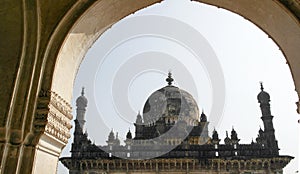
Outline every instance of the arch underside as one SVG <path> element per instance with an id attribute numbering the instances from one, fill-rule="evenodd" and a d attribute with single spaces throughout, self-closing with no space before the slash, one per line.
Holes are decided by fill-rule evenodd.
<path id="1" fill-rule="evenodd" d="M 159 1 L 155 0 L 141 2 L 127 3 L 116 1 L 105 2 L 101 1 L 97 2 L 86 12 L 80 18 L 69 33 L 58 55 L 55 70 L 53 76 L 53 81 L 51 89 L 62 95 L 67 101 L 71 100 L 72 95 L 71 91 L 77 71 L 87 51 L 105 30 L 124 17 L 135 12 L 136 11 Z M 211 0 L 195 0 L 199 2 L 213 5 L 219 8 L 223 8 L 238 14 L 242 16 L 256 25 L 268 34 L 277 44 L 285 56 L 293 77 L 296 91 L 300 91 L 300 78 L 300 68 L 296 68 L 300 66 L 300 61 L 298 57 L 298 48 L 300 44 L 300 27 L 298 19 L 282 4 L 278 1 L 251 1 L 243 0 L 238 2 L 226 0 L 227 1 Z M 67 74 L 62 80 L 61 73 Z M 63 80 L 64 85 L 60 85 Z"/>
<path id="2" fill-rule="evenodd" d="M 0 3 L 0 56 L 1 60 L 0 77 L 1 81 L 0 94 L 0 173 L 10 172 L 21 173 L 42 173 L 38 171 L 52 173 L 55 169 L 59 154 L 66 143 L 69 136 L 71 113 L 71 103 L 74 80 L 80 64 L 88 50 L 104 31 L 123 18 L 141 9 L 160 2 L 160 0 L 132 0 L 128 1 L 112 0 L 68 0 L 52 2 L 53 1 L 24 1 L 12 0 Z M 227 0 L 195 0 L 203 3 L 226 9 L 242 16 L 260 28 L 272 38 L 277 44 L 284 54 L 292 75 L 298 96 L 300 95 L 300 60 L 299 56 L 300 34 L 299 14 L 300 10 L 299 0 L 274 0 L 270 1 L 252 0 L 241 0 L 237 1 Z M 38 150 L 52 154 L 49 165 L 53 170 L 45 170 L 45 166 L 41 163 L 46 154 L 37 154 Z M 50 142 L 54 145 L 49 147 L 45 142 Z M 298 113 L 300 113 L 300 107 L 298 101 Z"/>

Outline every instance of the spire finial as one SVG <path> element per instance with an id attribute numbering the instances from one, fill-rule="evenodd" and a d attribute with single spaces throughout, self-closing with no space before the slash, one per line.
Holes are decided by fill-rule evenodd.
<path id="1" fill-rule="evenodd" d="M 226 131 L 226 137 L 228 137 L 228 131 Z"/>
<path id="2" fill-rule="evenodd" d="M 259 82 L 261 87 L 260 88 L 262 92 L 264 90 L 263 83 L 263 82 L 261 81 Z"/>
<path id="3" fill-rule="evenodd" d="M 82 87 L 81 95 L 84 96 L 84 89 L 86 88 Z"/>
<path id="4" fill-rule="evenodd" d="M 170 70 L 168 73 L 168 78 L 166 78 L 166 80 L 168 83 L 168 85 L 172 85 L 172 82 L 175 80 L 172 78 L 172 74 Z"/>

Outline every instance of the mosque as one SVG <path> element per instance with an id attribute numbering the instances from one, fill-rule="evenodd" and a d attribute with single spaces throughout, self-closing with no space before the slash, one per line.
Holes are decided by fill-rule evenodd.
<path id="1" fill-rule="evenodd" d="M 106 145 L 94 145 L 84 131 L 85 117 L 85 113 L 88 101 L 83 92 L 81 96 L 76 100 L 77 112 L 75 123 L 74 139 L 72 144 L 71 157 L 64 157 L 59 160 L 68 168 L 70 174 L 89 173 L 89 174 L 116 173 L 174 173 L 179 174 L 183 173 L 204 174 L 283 174 L 283 169 L 294 157 L 279 154 L 279 149 L 272 121 L 273 117 L 270 110 L 270 95 L 264 89 L 261 82 L 261 90 L 257 97 L 260 107 L 262 115 L 261 117 L 264 127 L 259 129 L 257 138 L 249 144 L 241 144 L 236 130 L 233 127 L 229 135 L 226 131 L 226 136 L 223 141 L 219 138 L 217 130 L 214 129 L 210 136 L 208 129 L 209 120 L 204 112 L 200 113 L 196 102 L 191 94 L 177 87 L 172 84 L 174 80 L 170 72 L 166 79 L 167 85 L 151 94 L 145 103 L 142 114 L 138 113 L 134 124 L 135 128 L 135 135 L 134 138 L 130 130 L 127 132 L 125 144 L 121 143 L 117 134 L 111 131 L 108 136 Z"/>

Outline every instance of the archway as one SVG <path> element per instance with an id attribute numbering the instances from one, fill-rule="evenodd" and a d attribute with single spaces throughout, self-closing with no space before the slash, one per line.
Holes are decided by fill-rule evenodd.
<path id="1" fill-rule="evenodd" d="M 60 53 L 58 56 L 58 61 L 57 68 L 54 73 L 54 80 L 56 76 L 59 76 L 59 67 L 65 70 L 67 62 L 69 62 L 65 57 L 76 58 L 75 64 L 72 67 L 70 72 L 72 72 L 71 76 L 74 76 L 76 73 L 80 63 L 86 52 L 89 48 L 94 42 L 106 29 L 106 28 L 111 26 L 115 21 L 99 28 L 96 28 L 100 25 L 98 19 L 102 17 L 97 18 L 98 11 L 93 11 L 93 9 L 100 9 L 99 4 L 95 4 L 88 12 L 83 15 L 81 19 L 83 22 L 78 22 L 69 34 L 68 38 L 60 51 Z M 251 12 L 251 9 L 243 8 L 240 7 L 235 4 L 225 4 L 223 8 L 228 8 L 229 10 L 239 14 L 249 19 L 269 34 L 272 39 L 282 48 L 288 48 L 284 53 L 287 58 L 287 54 L 291 56 L 293 51 L 290 46 L 295 44 L 286 44 L 285 39 L 287 38 L 280 38 L 283 36 L 278 36 L 281 29 L 274 30 L 269 24 L 275 21 L 270 21 L 270 17 L 266 17 L 270 13 L 279 15 L 275 4 L 267 4 L 274 7 L 274 11 L 270 10 L 268 12 L 261 10 L 259 14 Z M 73 86 L 73 83 L 67 85 L 68 87 L 66 87 L 66 79 L 57 78 L 60 82 L 63 81 L 64 83 L 64 89 L 60 89 L 61 84 L 53 81 L 52 91 L 60 91 L 58 93 L 67 95 L 64 97 L 69 98 L 70 92 L 68 89 Z M 263 23 L 267 21 L 260 21 L 262 18 L 262 16 L 265 16 L 268 23 Z M 289 25 L 287 24 L 281 24 L 282 30 L 285 30 L 283 26 Z M 73 44 L 74 42 L 81 43 L 81 45 L 77 45 Z M 260 2 L 256 5 L 260 6 L 264 6 Z M 293 41 L 298 41 L 292 38 L 295 36 L 290 36 Z M 275 19 L 279 16 L 273 16 L 272 19 Z M 67 90 L 69 92 L 68 94 L 63 90 Z M 91 28 L 92 25 L 95 25 L 95 28 Z M 287 22 L 287 19 L 282 21 Z M 250 4 L 243 4 L 247 6 Z M 230 10 L 234 8 L 236 10 Z M 90 26 L 87 29 L 86 26 Z M 274 24 L 279 25 L 275 23 Z"/>
<path id="2" fill-rule="evenodd" d="M 72 29 L 68 34 L 57 56 L 57 62 L 53 74 L 53 78 L 51 90 L 55 91 L 68 101 L 72 98 L 70 90 L 73 85 L 73 81 L 79 66 L 86 52 L 100 35 L 110 26 L 126 16 L 157 1 L 147 1 L 142 3 L 133 3 L 136 5 L 120 2 L 108 3 L 101 2 L 97 2 L 90 7 L 81 17 L 76 23 Z M 218 7 L 223 8 L 238 14 L 249 20 L 268 34 L 281 49 L 286 58 L 294 79 L 296 90 L 300 88 L 300 83 L 296 80 L 300 74 L 299 70 L 295 67 L 299 66 L 300 62 L 297 58 L 297 46 L 300 42 L 300 32 L 299 30 L 300 26 L 298 20 L 291 13 L 286 11 L 285 7 L 281 3 L 272 1 L 264 2 L 259 1 L 255 2 L 241 1 L 237 2 L 223 1 L 210 1 L 200 0 L 199 2 L 213 5 Z M 123 10 L 118 10 L 117 7 L 128 7 Z M 65 74 L 64 79 L 59 75 Z M 112 3 L 115 9 L 112 9 L 107 6 L 112 7 Z M 263 10 L 261 7 L 269 7 Z M 60 85 L 63 80 L 64 85 Z"/>
<path id="3" fill-rule="evenodd" d="M 60 152 L 67 140 L 67 134 L 70 127 L 67 123 L 71 118 L 69 104 L 72 97 L 72 86 L 78 68 L 87 50 L 100 35 L 110 26 L 122 18 L 140 9 L 161 1 L 157 0 L 131 1 L 87 1 L 83 0 L 79 1 L 69 0 L 55 3 L 43 1 L 30 2 L 24 1 L 20 2 L 14 1 L 5 4 L 1 9 L 3 22 L 4 30 L 0 32 L 9 42 L 1 45 L 1 56 L 11 58 L 3 63 L 1 77 L 7 80 L 1 88 L 1 99 L 3 99 L 0 110 L 4 117 L 1 121 L 1 153 L 2 157 L 1 164 L 1 172 L 12 171 L 31 173 L 31 170 L 40 171 L 44 165 L 38 162 L 47 159 L 52 161 L 46 165 L 55 166 Z M 204 3 L 227 9 L 244 17 L 255 24 L 268 34 L 278 45 L 282 50 L 287 60 L 294 80 L 296 91 L 300 94 L 300 60 L 298 56 L 298 48 L 300 44 L 300 27 L 299 20 L 296 16 L 299 12 L 299 4 L 295 1 L 291 0 L 291 5 L 286 5 L 281 1 L 251 1 L 245 0 L 235 1 L 225 0 L 221 1 L 215 0 L 197 0 Z M 53 107 L 57 106 L 62 117 L 64 116 L 66 124 L 63 127 L 63 133 L 58 133 L 51 129 L 44 129 L 48 123 L 49 105 L 52 100 Z M 39 154 L 35 151 L 46 151 L 40 144 L 53 141 L 57 143 L 46 154 Z M 39 139 L 44 134 L 50 135 L 43 137 L 51 139 Z M 49 169 L 49 173 L 54 172 Z"/>

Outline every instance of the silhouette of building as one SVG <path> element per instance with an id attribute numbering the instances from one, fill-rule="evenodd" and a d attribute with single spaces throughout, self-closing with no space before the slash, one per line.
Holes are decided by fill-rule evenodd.
<path id="1" fill-rule="evenodd" d="M 288 164 L 293 157 L 280 155 L 277 141 L 275 137 L 275 132 L 272 121 L 273 117 L 270 110 L 270 95 L 264 89 L 261 82 L 261 90 L 257 97 L 262 113 L 262 119 L 264 126 L 264 130 L 260 129 L 255 142 L 253 141 L 249 144 L 240 144 L 237 132 L 232 128 L 230 137 L 227 131 L 223 145 L 219 138 L 217 130 L 213 130 L 212 136 L 209 136 L 208 126 L 209 122 L 204 112 L 200 113 L 196 102 L 189 93 L 172 85 L 173 79 L 170 72 L 167 78 L 168 85 L 152 93 L 145 103 L 142 116 L 139 112 L 135 122 L 135 138 L 129 130 L 126 136 L 125 145 L 121 145 L 118 135 L 111 131 L 108 136 L 107 145 L 97 146 L 88 139 L 87 133 L 83 132 L 85 120 L 84 118 L 87 102 L 83 88 L 82 95 L 76 100 L 77 110 L 77 116 L 75 122 L 74 140 L 72 144 L 71 157 L 64 157 L 59 160 L 69 169 L 70 174 L 85 173 L 197 173 L 219 173 L 223 174 L 244 173 L 242 174 L 282 173 L 282 169 Z"/>

